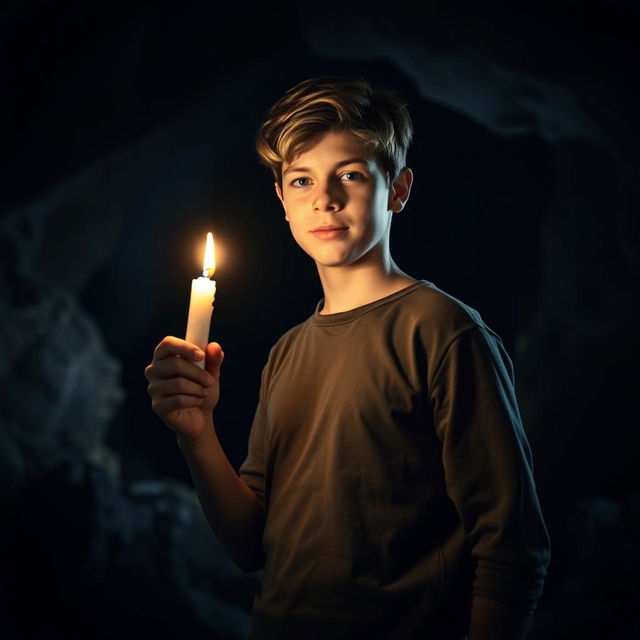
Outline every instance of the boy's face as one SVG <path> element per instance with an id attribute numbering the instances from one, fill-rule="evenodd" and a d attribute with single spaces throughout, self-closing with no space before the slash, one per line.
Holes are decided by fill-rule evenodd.
<path id="1" fill-rule="evenodd" d="M 388 185 L 386 176 L 375 158 L 358 139 L 346 132 L 329 132 L 313 147 L 282 166 L 282 187 L 276 183 L 276 190 L 282 202 L 293 237 L 303 250 L 315 260 L 318 266 L 333 267 L 350 265 L 359 261 L 381 259 L 387 250 L 392 212 L 401 210 L 409 195 L 412 177 L 410 169 L 405 169 L 392 186 Z"/>

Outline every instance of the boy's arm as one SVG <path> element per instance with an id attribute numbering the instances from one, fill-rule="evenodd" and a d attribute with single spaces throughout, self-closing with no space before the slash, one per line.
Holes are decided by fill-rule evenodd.
<path id="1" fill-rule="evenodd" d="M 469 640 L 525 640 L 529 629 L 533 614 L 523 609 L 513 607 L 489 598 L 477 595 L 473 597 L 469 630 Z"/>
<path id="2" fill-rule="evenodd" d="M 460 516 L 476 565 L 473 592 L 472 630 L 479 640 L 488 624 L 502 624 L 517 635 L 505 636 L 517 638 L 526 632 L 526 621 L 532 612 L 541 593 L 549 557 L 549 540 L 539 505 L 533 478 L 531 455 L 521 422 L 514 389 L 512 365 L 499 339 L 486 329 L 478 326 L 462 333 L 448 346 L 430 384 L 436 430 L 441 441 L 447 491 Z M 494 633 L 491 638 L 502 637 Z"/>
<path id="3" fill-rule="evenodd" d="M 236 564 L 245 571 L 256 571 L 262 568 L 264 562 L 262 546 L 262 536 L 264 524 L 264 508 L 257 496 L 238 476 L 224 453 L 216 434 L 212 419 L 210 426 L 197 441 L 177 435 L 178 444 L 188 464 L 201 506 L 211 528 L 230 554 Z"/>
<path id="4" fill-rule="evenodd" d="M 145 375 L 149 381 L 148 392 L 152 400 L 152 409 L 176 435 L 178 443 L 187 461 L 205 515 L 211 527 L 238 565 L 248 571 L 257 570 L 262 564 L 261 542 L 264 516 L 263 505 L 254 492 L 239 478 L 223 452 L 215 431 L 212 414 L 218 402 L 220 390 L 220 370 L 224 354 L 218 343 L 209 343 L 205 354 L 198 347 L 179 338 L 167 336 L 156 346 L 152 363 L 145 369 Z M 192 364 L 206 357 L 204 371 Z"/>

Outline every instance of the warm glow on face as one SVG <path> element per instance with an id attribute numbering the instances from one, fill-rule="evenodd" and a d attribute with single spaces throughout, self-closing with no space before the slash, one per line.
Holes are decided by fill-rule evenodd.
<path id="1" fill-rule="evenodd" d="M 287 174 L 279 193 L 293 237 L 299 246 L 315 261 L 318 268 L 346 267 L 357 262 L 363 265 L 368 261 L 377 261 L 381 255 L 390 256 L 388 248 L 391 218 L 390 191 L 384 172 L 372 153 L 353 135 L 343 132 L 329 132 L 312 147 L 295 157 L 292 164 L 283 163 L 283 175 Z M 341 232 L 324 237 L 318 232 L 323 227 L 337 227 Z"/>
<path id="2" fill-rule="evenodd" d="M 207 235 L 205 254 L 203 266 L 203 276 L 208 277 L 213 276 L 216 267 L 215 262 L 215 252 L 213 238 L 211 231 Z"/>

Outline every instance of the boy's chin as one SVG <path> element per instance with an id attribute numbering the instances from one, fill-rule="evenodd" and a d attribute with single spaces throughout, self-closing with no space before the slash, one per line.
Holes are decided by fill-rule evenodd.
<path id="1" fill-rule="evenodd" d="M 351 261 L 351 257 L 348 252 L 342 251 L 336 248 L 331 249 L 327 247 L 325 250 L 317 250 L 317 249 L 306 251 L 307 255 L 312 258 L 317 265 L 328 266 L 341 266 Z"/>
<path id="2" fill-rule="evenodd" d="M 372 255 L 366 252 L 344 251 L 335 250 L 322 252 L 316 251 L 305 251 L 310 258 L 312 258 L 318 268 L 333 268 L 356 267 L 365 261 L 370 263 Z"/>
<path id="3" fill-rule="evenodd" d="M 336 259 L 332 260 L 324 259 L 319 259 L 315 258 L 314 261 L 317 267 L 323 269 L 338 268 L 342 268 L 349 267 L 354 265 L 355 260 L 349 259 Z"/>

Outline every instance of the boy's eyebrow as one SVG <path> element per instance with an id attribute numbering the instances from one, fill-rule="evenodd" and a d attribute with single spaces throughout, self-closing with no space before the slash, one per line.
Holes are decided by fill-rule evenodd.
<path id="1" fill-rule="evenodd" d="M 335 168 L 339 168 L 346 165 L 354 163 L 368 164 L 367 160 L 363 158 L 353 158 L 345 160 L 338 162 L 335 166 Z M 311 169 L 307 167 L 299 167 L 292 165 L 283 172 L 283 176 L 291 172 L 310 172 Z"/>

